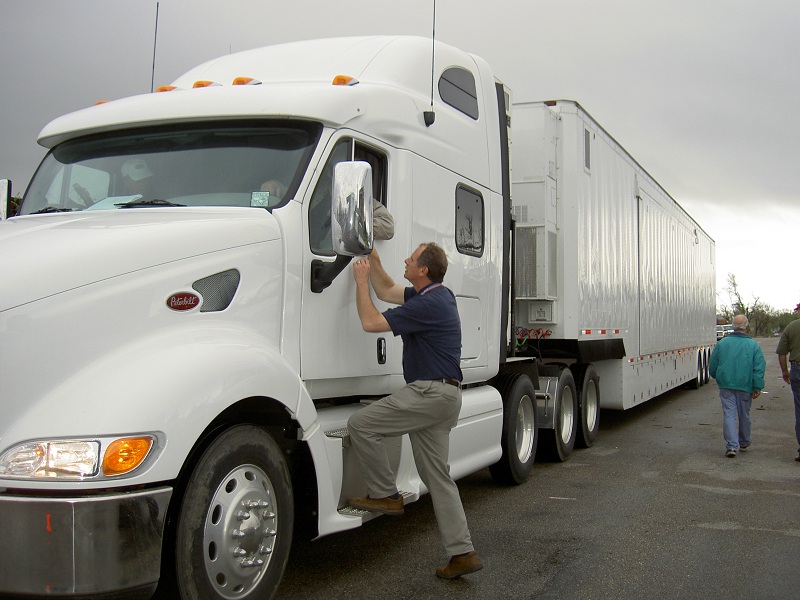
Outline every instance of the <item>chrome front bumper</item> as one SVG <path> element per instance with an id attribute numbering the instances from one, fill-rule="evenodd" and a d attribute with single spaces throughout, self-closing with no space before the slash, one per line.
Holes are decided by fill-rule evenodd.
<path id="1" fill-rule="evenodd" d="M 0 545 L 3 549 L 3 557 L 0 561 L 0 594 L 18 594 L 45 595 L 50 597 L 101 594 L 152 585 L 159 580 L 162 539 L 166 512 L 173 488 L 164 487 L 144 491 L 69 498 L 41 498 L 0 494 Z"/>

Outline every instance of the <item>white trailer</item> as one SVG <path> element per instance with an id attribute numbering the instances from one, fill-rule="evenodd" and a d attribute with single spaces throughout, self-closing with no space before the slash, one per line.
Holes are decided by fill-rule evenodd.
<path id="1" fill-rule="evenodd" d="M 684 383 L 699 385 L 708 380 L 707 363 L 714 338 L 714 241 L 578 103 L 563 100 L 514 105 L 512 202 L 516 225 L 516 284 L 518 339 L 526 340 L 523 347 L 546 358 L 564 357 L 582 363 L 592 363 L 603 383 L 600 407 L 624 410 Z"/>
<path id="2" fill-rule="evenodd" d="M 455 479 L 488 466 L 497 481 L 519 485 L 529 477 L 538 448 L 563 461 L 577 442 L 589 447 L 597 436 L 600 407 L 627 408 L 683 383 L 702 384 L 714 335 L 713 242 L 614 140 L 574 102 L 521 104 L 511 110 L 508 91 L 482 59 L 431 40 L 388 36 L 307 41 L 233 54 L 194 68 L 158 93 L 116 100 L 61 117 L 43 128 L 39 140 L 49 151 L 25 192 L 19 215 L 5 219 L 10 183 L 0 184 L 0 253 L 7 257 L 0 296 L 0 540 L 6 552 L 0 564 L 0 594 L 54 597 L 151 594 L 162 579 L 175 582 L 182 598 L 269 598 L 276 592 L 288 558 L 295 515 L 313 522 L 319 536 L 358 527 L 376 515 L 348 507 L 345 500 L 366 490 L 347 441 L 346 420 L 366 402 L 403 386 L 400 339 L 362 331 L 356 312 L 349 260 L 372 249 L 370 195 L 387 206 L 395 218 L 395 237 L 375 244 L 390 275 L 399 281 L 403 260 L 421 243 L 434 240 L 448 251 L 450 264 L 445 282 L 456 294 L 462 323 L 463 405 L 451 437 L 450 468 Z M 426 494 L 405 436 L 391 441 L 399 488 L 409 503 Z"/>

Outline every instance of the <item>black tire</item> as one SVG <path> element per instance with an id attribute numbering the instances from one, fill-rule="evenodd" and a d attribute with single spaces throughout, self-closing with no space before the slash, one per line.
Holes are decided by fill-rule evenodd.
<path id="1" fill-rule="evenodd" d="M 200 458 L 186 486 L 176 528 L 176 578 L 182 600 L 271 599 L 278 588 L 288 559 L 292 538 L 294 512 L 291 482 L 287 465 L 280 448 L 266 431 L 256 426 L 240 425 L 227 430 L 211 443 Z"/>
<path id="2" fill-rule="evenodd" d="M 555 423 L 555 429 L 544 429 L 540 430 L 539 450 L 545 459 L 556 462 L 562 462 L 568 459 L 575 445 L 577 434 L 578 403 L 575 382 L 571 372 L 567 367 L 559 368 L 558 381 L 554 405 Z"/>
<path id="3" fill-rule="evenodd" d="M 528 375 L 520 373 L 511 373 L 501 377 L 498 385 L 503 401 L 503 424 L 501 441 L 502 457 L 498 462 L 490 466 L 490 473 L 497 483 L 509 485 L 518 485 L 525 482 L 529 477 L 533 467 L 537 447 L 538 437 L 536 422 L 536 407 L 535 388 Z"/>
<path id="4" fill-rule="evenodd" d="M 709 365 L 709 360 L 710 356 L 708 350 L 705 350 L 703 354 L 703 384 L 707 384 L 710 380 Z"/>
<path id="5" fill-rule="evenodd" d="M 703 379 L 703 372 L 702 357 L 698 352 L 697 359 L 696 372 L 694 378 L 686 383 L 688 389 L 698 389 L 702 385 Z"/>
<path id="6" fill-rule="evenodd" d="M 599 377 L 594 366 L 590 364 L 581 364 L 572 366 L 573 374 L 578 392 L 578 404 L 579 412 L 576 445 L 583 448 L 591 447 L 596 439 L 599 431 L 600 409 L 600 386 Z"/>

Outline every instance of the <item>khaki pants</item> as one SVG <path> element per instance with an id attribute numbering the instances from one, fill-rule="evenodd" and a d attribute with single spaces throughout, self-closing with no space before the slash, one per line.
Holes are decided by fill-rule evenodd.
<path id="1" fill-rule="evenodd" d="M 383 441 L 384 437 L 409 436 L 417 469 L 431 496 L 444 547 L 448 556 L 473 551 L 473 547 L 457 486 L 450 476 L 448 464 L 450 430 L 456 425 L 461 406 L 461 392 L 457 387 L 437 381 L 415 381 L 393 394 L 377 401 L 353 414 L 349 419 L 348 426 L 352 444 L 371 497 L 382 498 L 397 493 L 396 477 L 391 468 Z"/>

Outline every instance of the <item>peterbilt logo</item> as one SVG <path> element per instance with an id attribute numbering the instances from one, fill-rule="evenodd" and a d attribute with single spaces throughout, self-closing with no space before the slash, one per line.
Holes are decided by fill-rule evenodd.
<path id="1" fill-rule="evenodd" d="M 176 293 L 167 298 L 166 303 L 167 307 L 176 311 L 186 311 L 191 310 L 199 306 L 201 301 L 200 297 L 195 294 L 188 292 L 182 292 L 180 293 Z"/>

